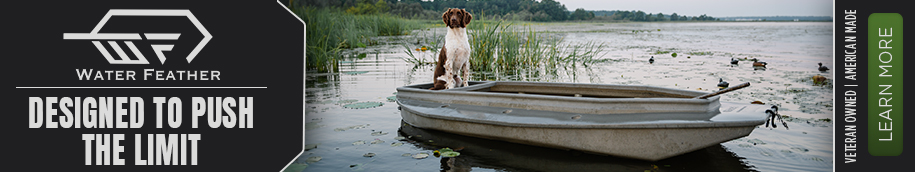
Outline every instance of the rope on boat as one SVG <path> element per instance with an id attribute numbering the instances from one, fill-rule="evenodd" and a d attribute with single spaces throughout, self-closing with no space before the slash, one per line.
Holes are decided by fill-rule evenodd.
<path id="1" fill-rule="evenodd" d="M 770 120 L 771 122 L 772 128 L 777 128 L 777 125 L 775 121 L 776 119 L 782 123 L 782 124 L 786 129 L 787 130 L 789 129 L 786 122 L 785 122 L 780 114 L 778 114 L 778 107 L 774 105 L 771 108 L 765 111 L 769 116 L 767 117 L 766 126 L 768 128 L 770 124 Z"/>

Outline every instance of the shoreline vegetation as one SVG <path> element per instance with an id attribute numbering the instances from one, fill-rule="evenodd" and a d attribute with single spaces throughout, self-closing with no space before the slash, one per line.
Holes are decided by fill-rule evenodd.
<path id="1" fill-rule="evenodd" d="M 411 35 L 422 37 L 416 43 L 403 43 L 404 51 L 409 57 L 403 58 L 408 62 L 418 66 L 432 64 L 441 46 L 435 33 L 429 34 L 423 30 L 444 26 L 438 19 L 446 7 L 466 9 L 474 15 L 474 22 L 468 28 L 473 53 L 471 59 L 472 70 L 476 72 L 483 71 L 490 72 L 538 69 L 554 69 L 561 66 L 566 68 L 608 62 L 606 59 L 600 59 L 601 51 L 608 46 L 598 42 L 574 43 L 564 43 L 561 37 L 550 36 L 546 32 L 534 30 L 530 26 L 534 24 L 555 23 L 618 23 L 641 22 L 772 22 L 760 17 L 753 19 L 725 18 L 725 20 L 705 15 L 691 16 L 659 13 L 655 14 L 638 11 L 588 11 L 580 8 L 570 12 L 560 3 L 553 0 L 512 0 L 496 1 L 462 0 L 437 1 L 403 0 L 390 2 L 383 0 L 290 0 L 287 7 L 296 15 L 306 23 L 306 70 L 317 72 L 338 72 L 338 65 L 346 57 L 342 52 L 347 49 L 360 48 L 380 44 L 372 38 L 379 36 L 394 36 Z M 413 53 L 428 50 L 431 59 Z"/>
<path id="2" fill-rule="evenodd" d="M 349 14 L 337 9 L 328 8 L 300 7 L 290 7 L 291 11 L 302 19 L 306 24 L 306 47 L 306 70 L 316 70 L 319 72 L 329 72 L 338 71 L 338 63 L 342 58 L 341 50 L 359 47 L 365 47 L 378 44 L 370 38 L 377 36 L 393 36 L 410 34 L 411 31 L 420 27 L 417 21 L 408 20 L 386 14 L 364 15 L 359 15 Z"/>

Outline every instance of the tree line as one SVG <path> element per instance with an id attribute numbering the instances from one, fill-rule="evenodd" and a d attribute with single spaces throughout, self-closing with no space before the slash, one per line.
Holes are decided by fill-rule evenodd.
<path id="1" fill-rule="evenodd" d="M 602 16 L 615 20 L 643 21 L 649 21 L 647 22 L 656 21 L 716 21 L 721 20 L 704 14 L 698 16 L 693 16 L 679 15 L 675 13 L 668 15 L 661 13 L 654 14 L 650 13 L 646 14 L 646 13 L 640 10 L 626 11 L 621 11 L 617 10 L 615 11 L 597 11 Z"/>
<path id="2" fill-rule="evenodd" d="M 494 19 L 533 21 L 547 22 L 552 21 L 583 20 L 621 20 L 650 22 L 655 21 L 713 21 L 718 19 L 706 15 L 694 16 L 679 15 L 675 13 L 668 15 L 661 13 L 654 14 L 641 11 L 621 11 L 617 10 L 611 11 L 588 11 L 581 8 L 570 11 L 562 4 L 554 0 L 500 0 L 496 1 L 484 0 L 437 0 L 433 1 L 415 0 L 294 0 L 289 3 L 308 7 L 329 8 L 337 8 L 353 14 L 377 14 L 384 13 L 411 19 L 437 19 L 446 8 L 461 8 L 470 12 L 474 15 Z"/>

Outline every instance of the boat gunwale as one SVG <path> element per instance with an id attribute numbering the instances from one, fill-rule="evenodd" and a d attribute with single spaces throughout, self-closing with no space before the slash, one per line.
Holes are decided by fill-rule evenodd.
<path id="1" fill-rule="evenodd" d="M 594 103 L 667 103 L 708 104 L 717 102 L 721 96 L 714 96 L 704 99 L 685 98 L 663 97 L 637 98 L 612 98 L 590 97 L 575 97 L 535 94 L 513 94 L 493 92 L 488 92 L 472 91 L 492 87 L 501 83 L 504 83 L 509 85 L 521 83 L 538 84 L 546 86 L 583 87 L 595 87 L 604 88 L 613 87 L 613 89 L 622 90 L 645 91 L 651 91 L 660 92 L 660 90 L 667 94 L 678 94 L 674 92 L 686 93 L 700 95 L 707 93 L 689 90 L 680 90 L 660 87 L 639 85 L 638 86 L 628 85 L 604 84 L 563 83 L 535 82 L 501 81 L 486 81 L 481 84 L 471 85 L 472 86 L 443 90 L 431 90 L 416 88 L 412 88 L 423 84 L 416 84 L 397 88 L 398 96 L 403 96 L 402 92 L 407 93 L 447 95 L 474 96 L 480 96 L 510 98 L 568 101 Z"/>

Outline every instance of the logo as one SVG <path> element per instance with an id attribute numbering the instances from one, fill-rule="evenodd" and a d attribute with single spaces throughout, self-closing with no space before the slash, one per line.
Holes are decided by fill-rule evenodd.
<path id="1" fill-rule="evenodd" d="M 137 40 L 178 40 L 182 33 L 98 33 L 112 16 L 183 16 L 188 18 L 201 33 L 204 36 L 197 46 L 190 52 L 186 58 L 187 62 L 190 63 L 205 45 L 208 43 L 212 36 L 203 26 L 195 16 L 188 10 L 136 9 L 111 9 L 90 33 L 63 33 L 63 40 L 90 40 L 107 60 L 111 64 L 149 64 L 149 62 L 132 41 Z M 166 59 L 163 53 L 165 51 L 171 51 L 175 44 L 149 44 L 161 63 L 164 64 Z M 128 47 L 137 59 L 135 60 L 130 59 L 126 53 L 117 42 L 121 42 Z M 100 41 L 106 41 L 120 58 L 116 60 Z"/>

